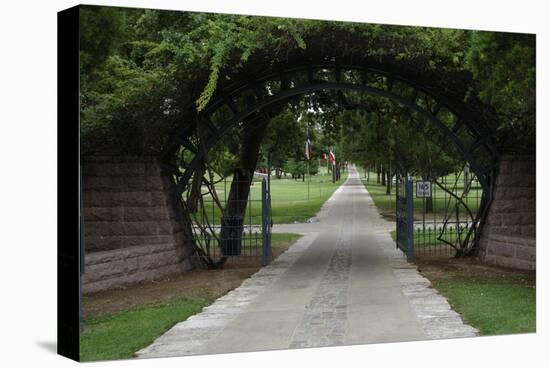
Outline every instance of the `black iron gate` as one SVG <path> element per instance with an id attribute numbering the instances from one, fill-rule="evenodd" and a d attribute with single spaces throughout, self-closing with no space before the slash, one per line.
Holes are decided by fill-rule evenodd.
<path id="1" fill-rule="evenodd" d="M 271 237 L 272 220 L 271 211 L 271 200 L 270 183 L 270 179 L 268 175 L 267 179 L 263 177 L 262 184 L 262 267 L 270 264 L 272 260 Z"/>
<path id="2" fill-rule="evenodd" d="M 268 265 L 271 261 L 271 201 L 270 180 L 266 174 L 260 174 L 256 173 L 251 182 L 244 180 L 241 184 L 250 185 L 247 197 L 229 197 L 229 192 L 235 179 L 222 179 L 209 183 L 205 180 L 201 188 L 201 195 L 193 211 L 189 210 L 191 218 L 192 238 L 196 255 L 202 263 L 210 267 L 218 268 L 227 263 L 233 266 L 248 266 L 256 264 Z M 238 211 L 227 214 L 226 209 L 230 200 L 234 206 L 237 201 L 246 209 L 242 212 Z"/>
<path id="3" fill-rule="evenodd" d="M 467 164 L 462 169 L 442 176 L 425 178 L 421 177 L 396 177 L 396 245 L 407 255 L 407 259 L 411 261 L 419 257 L 426 257 L 441 256 L 445 257 L 466 255 L 476 251 L 480 227 L 480 221 L 483 216 L 483 211 L 486 206 L 483 201 L 483 189 L 475 175 L 469 171 Z"/>
<path id="4" fill-rule="evenodd" d="M 408 261 L 414 261 L 414 244 L 413 227 L 414 219 L 413 196 L 413 179 L 407 176 L 403 177 L 398 176 L 396 180 L 396 246 L 406 254 Z"/>

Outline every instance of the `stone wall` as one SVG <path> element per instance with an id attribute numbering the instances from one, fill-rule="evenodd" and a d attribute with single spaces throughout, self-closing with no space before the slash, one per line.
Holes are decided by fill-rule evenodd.
<path id="1" fill-rule="evenodd" d="M 529 156 L 504 156 L 501 161 L 495 184 L 494 199 L 489 211 L 486 223 L 483 229 L 480 245 L 481 255 L 485 262 L 490 264 L 520 269 L 535 270 L 536 266 L 536 172 L 535 157 Z"/>
<path id="2" fill-rule="evenodd" d="M 169 193 L 173 184 L 168 176 L 162 174 L 158 163 L 154 157 L 91 157 L 82 159 L 82 173 L 85 227 L 85 273 L 83 277 L 83 293 L 90 293 L 159 279 L 184 272 L 193 268 L 192 248 L 184 239 L 181 225 L 175 220 L 173 208 L 169 200 Z"/>

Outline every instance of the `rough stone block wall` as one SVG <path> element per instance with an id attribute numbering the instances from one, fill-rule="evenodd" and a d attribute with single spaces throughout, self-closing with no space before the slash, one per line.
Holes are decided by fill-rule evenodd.
<path id="1" fill-rule="evenodd" d="M 486 223 L 483 229 L 480 243 L 481 255 L 485 262 L 490 264 L 520 269 L 536 270 L 536 170 L 535 157 L 529 156 L 504 156 L 501 161 L 495 184 L 494 199 L 489 211 Z"/>
<path id="2" fill-rule="evenodd" d="M 82 159 L 82 174 L 85 228 L 85 273 L 83 277 L 83 293 L 90 293 L 159 279 L 184 272 L 193 268 L 192 246 L 184 239 L 181 225 L 175 220 L 174 212 L 169 200 L 170 190 L 173 184 L 168 176 L 163 175 L 156 159 L 151 157 L 91 157 Z"/>

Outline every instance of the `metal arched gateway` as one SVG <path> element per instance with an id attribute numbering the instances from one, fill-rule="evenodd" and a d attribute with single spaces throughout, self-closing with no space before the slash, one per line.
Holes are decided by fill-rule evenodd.
<path id="1" fill-rule="evenodd" d="M 358 91 L 387 98 L 414 111 L 431 122 L 437 135 L 433 139 L 441 146 L 453 145 L 468 164 L 472 173 L 476 175 L 483 192 L 478 220 L 483 220 L 492 198 L 492 182 L 499 157 L 492 127 L 482 116 L 463 102 L 463 98 L 457 96 L 433 83 L 427 82 L 404 71 L 380 65 L 346 63 L 333 59 L 317 62 L 308 62 L 292 65 L 288 64 L 269 67 L 268 72 L 261 72 L 236 79 L 234 83 L 219 87 L 212 101 L 193 123 L 183 124 L 175 134 L 173 142 L 167 151 L 168 157 L 181 148 L 189 153 L 190 158 L 179 167 L 172 167 L 172 172 L 176 180 L 174 195 L 175 202 L 182 200 L 182 194 L 188 189 L 193 175 L 205 173 L 200 169 L 208 153 L 223 136 L 232 128 L 238 126 L 246 119 L 253 120 L 269 114 L 271 110 L 293 97 L 323 90 Z M 198 126 L 201 127 L 200 140 Z"/>

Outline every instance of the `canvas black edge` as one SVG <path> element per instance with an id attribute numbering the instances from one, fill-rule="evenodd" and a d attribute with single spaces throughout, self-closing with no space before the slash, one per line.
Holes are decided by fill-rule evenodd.
<path id="1" fill-rule="evenodd" d="M 80 361 L 80 323 L 81 319 L 80 296 L 80 217 L 79 122 L 79 20 L 80 6 L 76 6 L 57 13 L 57 73 L 58 92 L 57 111 L 57 136 L 58 140 L 57 153 L 57 178 L 58 182 L 57 191 L 58 196 L 57 201 L 57 262 L 57 353 L 68 358 Z"/>

